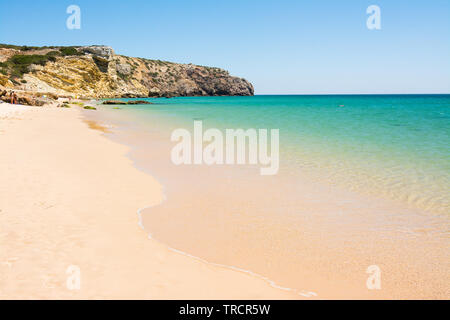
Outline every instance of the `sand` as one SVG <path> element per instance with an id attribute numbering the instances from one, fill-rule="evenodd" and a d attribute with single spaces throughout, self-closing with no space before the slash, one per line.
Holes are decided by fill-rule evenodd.
<path id="1" fill-rule="evenodd" d="M 137 209 L 160 203 L 163 196 L 162 187 L 153 177 L 137 170 L 127 156 L 127 147 L 108 140 L 96 126 L 83 121 L 79 106 L 68 109 L 51 107 L 33 108 L 0 104 L 0 174 L 1 178 L 0 191 L 0 299 L 297 299 L 301 296 L 270 286 L 266 281 L 248 274 L 208 264 L 170 250 L 164 245 L 148 237 L 138 224 Z M 77 289 L 76 273 L 79 269 L 80 288 Z"/>
<path id="2" fill-rule="evenodd" d="M 26 111 L 31 109 L 31 107 L 22 105 L 14 105 L 7 103 L 2 103 L 4 102 L 0 103 L 0 119 L 6 120 L 8 119 L 12 119 Z"/>

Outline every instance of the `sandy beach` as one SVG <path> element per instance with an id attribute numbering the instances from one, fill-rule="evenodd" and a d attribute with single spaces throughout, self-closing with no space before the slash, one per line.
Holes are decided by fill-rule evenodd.
<path id="1" fill-rule="evenodd" d="M 41 108 L 33 108 L 0 104 L 0 174 L 3 182 L 0 186 L 0 299 L 296 299 L 302 297 L 270 286 L 266 281 L 248 274 L 211 265 L 172 251 L 162 244 L 148 238 L 138 223 L 137 209 L 160 203 L 163 197 L 162 187 L 155 179 L 133 167 L 131 160 L 126 157 L 127 147 L 106 139 L 99 128 L 83 121 L 80 108 L 73 106 L 69 109 L 48 106 Z M 74 267 L 80 269 L 81 290 L 70 290 L 66 284 Z"/>
<path id="2" fill-rule="evenodd" d="M 169 318 L 223 318 L 243 317 L 285 319 L 304 312 L 307 301 L 450 300 L 450 14 L 450 1 L 424 1 L 368 3 L 357 2 L 253 1 L 133 1 L 112 5 L 110 1 L 81 1 L 69 3 L 36 0 L 32 5 L 17 1 L 5 1 L 5 10 L 0 11 L 0 25 L 5 27 L 0 46 L 0 305 L 14 307 L 14 315 L 23 310 L 36 313 L 39 301 L 87 301 L 142 301 L 147 313 L 163 313 Z M 20 301 L 32 301 L 33 308 L 16 308 Z M 77 311 L 90 314 L 80 305 Z"/>

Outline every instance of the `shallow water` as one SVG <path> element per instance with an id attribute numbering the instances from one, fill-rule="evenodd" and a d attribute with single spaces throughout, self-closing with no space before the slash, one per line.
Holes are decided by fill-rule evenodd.
<path id="1" fill-rule="evenodd" d="M 321 297 L 448 297 L 450 185 L 450 95 L 417 96 L 277 96 L 150 99 L 155 105 L 107 107 L 88 115 L 101 122 L 111 124 L 116 128 L 108 136 L 132 147 L 130 154 L 137 167 L 152 174 L 164 185 L 167 200 L 160 206 L 143 210 L 142 217 L 145 228 L 152 236 L 174 248 L 213 262 L 249 270 L 275 281 L 280 286 L 292 288 L 300 292 L 315 291 Z M 280 170 L 276 176 L 259 176 L 259 166 L 175 166 L 170 159 L 171 148 L 175 145 L 169 138 L 175 128 L 193 129 L 193 120 L 202 120 L 204 128 L 280 129 Z M 374 292 L 366 289 L 367 267 L 374 264 L 383 269 L 384 289 Z"/>

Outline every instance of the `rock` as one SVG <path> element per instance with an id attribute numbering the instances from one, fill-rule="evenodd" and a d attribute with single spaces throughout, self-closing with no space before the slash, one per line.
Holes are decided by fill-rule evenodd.
<path id="1" fill-rule="evenodd" d="M 124 105 L 128 104 L 124 101 L 116 100 L 106 100 L 108 101 L 103 101 L 102 104 L 107 105 Z"/>
<path id="2" fill-rule="evenodd" d="M 9 82 L 9 81 L 8 77 L 4 76 L 5 75 L 0 74 L 0 85 L 3 86 L 7 86 Z"/>
<path id="3" fill-rule="evenodd" d="M 142 100 L 131 100 L 126 102 L 127 105 L 137 105 L 148 104 L 152 104 L 154 103 Z"/>
<path id="4" fill-rule="evenodd" d="M 35 92 L 46 92 L 61 96 L 116 99 L 122 98 L 164 97 L 169 98 L 179 96 L 248 96 L 254 94 L 254 89 L 251 83 L 244 79 L 231 76 L 227 71 L 217 68 L 200 66 L 189 64 L 180 64 L 157 60 L 152 60 L 115 55 L 112 48 L 104 46 L 86 46 L 73 48 L 88 55 L 57 56 L 55 61 L 49 62 L 41 66 L 30 65 L 30 71 L 14 83 L 9 80 L 10 75 L 6 76 L 0 74 L 0 85 Z M 21 50 L 16 50 L 14 54 L 21 54 Z M 26 54 L 34 54 L 33 49 Z M 25 80 L 22 84 L 20 80 Z"/>
<path id="5" fill-rule="evenodd" d="M 148 97 L 159 97 L 161 96 L 161 92 L 159 88 L 154 88 L 156 87 L 152 88 L 151 88 L 148 94 Z"/>
<path id="6" fill-rule="evenodd" d="M 91 54 L 110 60 L 114 54 L 114 52 L 112 48 L 107 46 L 97 46 L 93 45 L 95 46 L 87 46 L 81 47 L 78 49 L 82 52 Z"/>
<path id="7" fill-rule="evenodd" d="M 44 67 L 40 65 L 32 64 L 28 67 L 28 68 L 30 72 L 40 71 L 44 69 Z"/>
<path id="8" fill-rule="evenodd" d="M 117 64 L 116 65 L 116 69 L 117 73 L 119 73 L 123 75 L 130 75 L 132 70 L 130 65 L 125 63 L 123 64 L 119 64 L 121 63 Z"/>
<path id="9" fill-rule="evenodd" d="M 53 102 L 53 100 L 49 99 L 40 98 L 28 93 L 15 92 L 17 96 L 17 103 L 22 105 L 35 106 L 44 106 L 45 104 Z M 0 95 L 0 100 L 9 103 L 11 102 L 10 93 L 3 94 L 4 92 Z"/>
<path id="10" fill-rule="evenodd" d="M 114 100 L 108 100 L 106 101 L 105 101 L 101 104 L 108 105 L 131 105 L 148 104 L 152 104 L 154 103 L 142 100 L 132 100 L 128 101 Z"/>

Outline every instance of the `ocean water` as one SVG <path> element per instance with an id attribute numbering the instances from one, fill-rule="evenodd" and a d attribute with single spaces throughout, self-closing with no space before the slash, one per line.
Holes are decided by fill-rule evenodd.
<path id="1" fill-rule="evenodd" d="M 167 99 L 146 99 L 154 105 L 106 106 L 90 117 L 115 127 L 109 137 L 132 147 L 130 155 L 137 167 L 155 176 L 165 186 L 166 200 L 159 206 L 142 210 L 142 217 L 145 228 L 152 236 L 172 247 L 211 262 L 247 270 L 269 279 L 278 285 L 302 292 L 335 292 L 329 297 L 341 297 L 340 287 L 352 287 L 355 295 L 368 294 L 365 285 L 365 267 L 375 263 L 389 270 L 391 280 L 383 294 L 388 297 L 404 297 L 411 294 L 411 277 L 417 285 L 416 297 L 423 295 L 439 297 L 448 295 L 448 283 L 442 287 L 442 279 L 448 280 L 450 200 L 450 95 L 332 95 L 326 96 L 191 97 Z M 169 137 L 175 128 L 184 128 L 193 132 L 193 120 L 203 120 L 203 129 L 280 129 L 280 170 L 276 176 L 259 176 L 259 165 L 208 166 L 176 166 L 171 162 L 170 153 L 174 144 Z"/>

